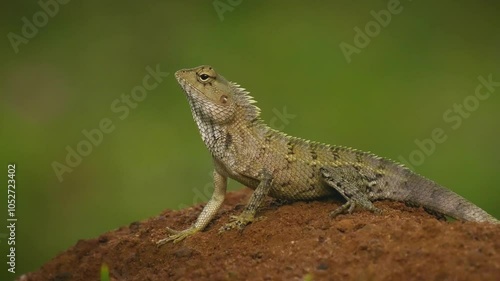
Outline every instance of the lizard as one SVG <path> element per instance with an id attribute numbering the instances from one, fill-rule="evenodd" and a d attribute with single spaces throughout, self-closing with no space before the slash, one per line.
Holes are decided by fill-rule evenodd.
<path id="1" fill-rule="evenodd" d="M 267 126 L 260 117 L 260 111 L 250 93 L 238 84 L 227 80 L 216 72 L 211 66 L 204 65 L 195 68 L 178 70 L 175 74 L 176 79 L 185 93 L 194 119 L 202 138 L 212 157 L 214 167 L 213 174 L 214 192 L 196 220 L 189 228 L 179 231 L 167 228 L 170 235 L 156 242 L 159 246 L 170 241 L 178 242 L 191 235 L 204 229 L 215 216 L 224 201 L 228 177 L 254 190 L 248 203 L 239 216 L 231 216 L 230 221 L 220 229 L 221 232 L 235 228 L 242 228 L 256 219 L 256 213 L 266 196 L 292 201 L 305 200 L 312 200 L 342 195 L 346 202 L 330 213 L 332 217 L 345 213 L 350 214 L 357 208 L 368 210 L 375 213 L 382 212 L 372 203 L 377 200 L 393 200 L 423 207 L 430 211 L 464 221 L 500 223 L 497 219 L 456 193 L 412 171 L 401 164 L 374 154 L 342 146 L 329 145 L 290 136 Z"/>

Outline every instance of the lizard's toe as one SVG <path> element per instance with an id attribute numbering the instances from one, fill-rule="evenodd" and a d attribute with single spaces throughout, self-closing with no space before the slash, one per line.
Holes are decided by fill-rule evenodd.
<path id="1" fill-rule="evenodd" d="M 219 229 L 219 233 L 230 230 L 235 228 L 242 229 L 248 224 L 255 220 L 253 216 L 252 216 L 241 214 L 243 215 L 235 216 L 231 216 L 230 218 L 230 222 L 226 224 Z"/>
<path id="2" fill-rule="evenodd" d="M 333 218 L 337 217 L 338 215 L 347 213 L 351 213 L 354 208 L 355 205 L 350 201 L 347 202 L 330 213 L 330 217 Z"/>
<path id="3" fill-rule="evenodd" d="M 179 231 L 172 229 L 168 227 L 164 228 L 166 229 L 168 233 L 173 234 L 177 234 L 181 232 L 182 231 Z"/>
<path id="4" fill-rule="evenodd" d="M 163 245 L 171 241 L 173 241 L 173 243 L 176 243 L 181 241 L 187 237 L 190 236 L 199 231 L 199 230 L 194 227 L 191 227 L 187 229 L 181 231 L 177 231 L 167 227 L 167 233 L 168 231 L 171 235 L 168 236 L 156 242 L 156 245 L 159 246 Z"/>

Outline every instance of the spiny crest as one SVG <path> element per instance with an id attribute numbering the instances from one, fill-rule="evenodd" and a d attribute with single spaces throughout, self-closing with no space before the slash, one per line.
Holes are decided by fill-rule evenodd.
<path id="1" fill-rule="evenodd" d="M 259 117 L 260 113 L 260 108 L 255 105 L 256 101 L 254 99 L 246 89 L 242 87 L 238 84 L 233 82 L 230 82 L 231 87 L 233 90 L 235 100 L 238 105 L 242 106 L 245 110 L 245 115 L 247 119 L 247 120 L 251 121 Z"/>

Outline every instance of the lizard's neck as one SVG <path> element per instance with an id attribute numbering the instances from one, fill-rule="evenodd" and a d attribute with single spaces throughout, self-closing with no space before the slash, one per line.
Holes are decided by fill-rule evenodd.
<path id="1" fill-rule="evenodd" d="M 251 122 L 242 121 L 223 124 L 217 124 L 207 119 L 201 118 L 195 114 L 192 114 L 198 127 L 203 141 L 213 157 L 223 162 L 231 162 L 235 159 L 241 159 L 245 155 L 250 158 L 255 152 L 257 147 L 261 145 L 267 132 L 271 129 L 260 120 L 258 120 Z"/>
<path id="2" fill-rule="evenodd" d="M 217 158 L 221 158 L 225 153 L 227 149 L 227 145 L 226 144 L 231 142 L 232 137 L 228 132 L 228 128 L 225 126 L 217 125 L 215 124 L 196 120 L 202 139 L 208 149 L 213 156 Z"/>
<path id="3" fill-rule="evenodd" d="M 223 124 L 219 124 L 203 112 L 202 108 L 198 106 L 190 100 L 191 106 L 192 115 L 195 122 L 196 123 L 203 141 L 213 157 L 220 159 L 224 158 L 224 156 L 232 143 L 232 135 L 230 131 L 233 124 L 229 123 Z"/>
<path id="4" fill-rule="evenodd" d="M 223 123 L 217 122 L 210 114 L 206 112 L 206 106 L 193 98 L 188 98 L 194 121 L 197 125 L 203 141 L 213 156 L 220 160 L 227 158 L 228 154 L 240 148 L 249 142 L 256 141 L 258 142 L 259 136 L 258 132 L 263 131 L 260 129 L 267 126 L 259 119 L 260 109 L 253 104 L 254 102 L 247 92 L 237 87 L 238 94 L 236 98 L 238 102 L 236 107 L 234 116 Z"/>

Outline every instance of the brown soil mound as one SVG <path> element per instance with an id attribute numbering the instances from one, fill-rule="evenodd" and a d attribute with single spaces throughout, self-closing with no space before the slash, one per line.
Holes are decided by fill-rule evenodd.
<path id="1" fill-rule="evenodd" d="M 170 243 L 157 248 L 154 242 L 164 237 L 166 226 L 178 229 L 186 228 L 195 220 L 201 210 L 201 205 L 179 211 L 167 210 L 160 216 L 106 233 L 95 239 L 82 240 L 44 265 L 39 271 L 23 275 L 19 280 L 49 280 L 54 281 L 77 280 L 99 280 L 100 267 L 105 262 L 109 267 L 111 280 L 500 280 L 500 226 L 482 223 L 442 222 L 418 208 L 413 208 L 397 202 L 377 202 L 376 206 L 384 210 L 382 216 L 359 210 L 351 215 L 342 215 L 334 219 L 329 219 L 329 212 L 339 205 L 334 202 L 298 202 L 286 205 L 268 204 L 259 214 L 267 218 L 249 225 L 242 231 L 235 230 L 219 234 L 218 229 L 227 222 L 229 215 L 239 214 L 250 193 L 248 189 L 228 194 L 225 204 L 217 217 L 205 230 L 177 244 Z"/>

